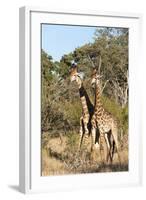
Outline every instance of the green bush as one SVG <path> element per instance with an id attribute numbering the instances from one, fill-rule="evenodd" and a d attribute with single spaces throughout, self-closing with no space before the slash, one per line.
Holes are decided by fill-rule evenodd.
<path id="1" fill-rule="evenodd" d="M 127 106 L 124 108 L 123 108 L 120 106 L 116 104 L 114 100 L 107 98 L 109 97 L 103 96 L 102 97 L 102 101 L 103 105 L 107 111 L 111 113 L 118 121 L 118 125 L 121 130 L 122 128 L 122 130 L 124 134 L 127 133 L 128 129 L 128 106 Z"/>
<path id="2" fill-rule="evenodd" d="M 71 102 L 69 101 L 65 102 L 62 108 L 64 111 L 64 117 L 69 120 L 72 125 L 75 126 L 79 126 L 79 123 L 82 111 L 81 104 L 79 100 L 77 101 Z"/>
<path id="3" fill-rule="evenodd" d="M 72 149 L 76 149 L 78 143 L 79 137 L 79 135 L 74 132 L 70 132 L 67 136 L 67 145 L 70 149 L 74 150 Z"/>

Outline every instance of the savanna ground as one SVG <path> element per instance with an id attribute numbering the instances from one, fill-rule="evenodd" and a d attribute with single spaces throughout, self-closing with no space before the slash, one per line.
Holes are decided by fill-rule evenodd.
<path id="1" fill-rule="evenodd" d="M 41 78 L 42 82 L 41 97 L 41 144 L 42 176 L 68 174 L 90 173 L 99 172 L 105 172 L 128 171 L 128 165 L 128 97 L 129 92 L 128 79 L 128 29 L 121 28 L 110 28 L 106 27 L 102 28 L 101 27 L 96 30 L 94 36 L 93 34 L 94 42 L 86 44 L 75 49 L 74 51 L 62 56 L 61 61 L 54 61 L 52 57 L 42 49 L 41 56 Z M 69 72 L 72 60 L 78 63 L 78 70 L 84 72 L 85 76 L 83 83 L 86 90 L 92 103 L 94 102 L 95 91 L 92 90 L 90 82 L 91 72 L 93 70 L 93 66 L 99 69 L 99 62 L 100 64 L 100 68 L 99 72 L 102 77 L 101 82 L 101 100 L 104 108 L 116 118 L 118 125 L 118 138 L 120 147 L 121 167 L 118 162 L 117 154 L 116 151 L 112 165 L 103 163 L 98 151 L 97 150 L 94 162 L 91 158 L 90 152 L 91 144 L 91 140 L 89 137 L 89 144 L 85 147 L 84 145 L 80 152 L 77 151 L 79 136 L 79 123 L 82 112 L 82 108 L 79 95 L 78 87 L 76 83 L 70 83 Z"/>
<path id="2" fill-rule="evenodd" d="M 101 158 L 99 151 L 96 150 L 96 157 L 95 161 L 91 160 L 90 145 L 91 138 L 89 136 L 89 141 L 86 147 L 84 145 L 81 149 L 80 152 L 77 151 L 79 135 L 77 133 L 73 132 L 68 133 L 68 135 L 58 136 L 57 135 L 55 137 L 50 135 L 46 132 L 45 131 L 42 135 L 42 176 L 54 175 L 73 174 L 89 173 L 106 172 L 127 171 L 128 169 L 128 139 L 126 135 L 122 138 L 120 147 L 121 165 L 119 165 L 119 161 L 117 155 L 115 151 L 114 159 L 112 164 L 106 164 Z"/>

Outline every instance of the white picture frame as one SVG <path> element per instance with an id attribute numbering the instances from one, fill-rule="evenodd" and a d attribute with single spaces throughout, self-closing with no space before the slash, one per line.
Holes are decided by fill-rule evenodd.
<path id="1" fill-rule="evenodd" d="M 19 147 L 20 155 L 19 160 L 20 168 L 20 172 L 19 176 L 20 180 L 20 191 L 24 193 L 43 192 L 82 189 L 97 189 L 103 187 L 115 187 L 140 185 L 142 180 L 142 138 L 140 122 L 141 113 L 139 105 L 140 85 L 139 81 L 140 79 L 138 69 L 142 68 L 140 48 L 141 50 L 141 25 L 142 17 L 140 14 L 122 13 L 91 11 L 51 11 L 50 9 L 42 8 L 24 7 L 20 9 L 20 61 L 19 66 L 20 64 L 20 149 Z M 40 164 L 41 160 L 40 155 L 40 109 L 40 23 L 65 24 L 86 25 L 120 27 L 125 27 L 129 28 L 129 84 L 130 88 L 129 99 L 129 170 L 128 172 L 104 173 L 75 175 L 57 176 L 41 177 L 40 169 L 41 165 Z"/>

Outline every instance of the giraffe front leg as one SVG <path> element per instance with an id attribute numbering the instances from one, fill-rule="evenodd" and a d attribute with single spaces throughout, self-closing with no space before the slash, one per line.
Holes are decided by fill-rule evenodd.
<path id="1" fill-rule="evenodd" d="M 99 143 L 99 139 L 97 143 L 96 139 L 97 129 L 96 124 L 94 120 L 92 120 L 91 125 L 92 123 L 91 134 L 91 139 L 92 137 L 91 146 L 91 160 L 94 160 L 92 161 L 96 160 L 96 156 L 95 151 L 96 150 L 98 149 L 98 151 L 100 146 Z"/>
<path id="2" fill-rule="evenodd" d="M 93 115 L 91 122 L 91 152 L 94 151 L 96 143 L 96 131 L 97 129 L 95 120 L 95 116 Z M 98 140 L 98 142 L 99 142 L 99 141 Z"/>
<path id="3" fill-rule="evenodd" d="M 91 146 L 91 150 L 92 152 L 95 148 L 97 144 L 96 143 L 96 127 L 92 127 L 91 132 L 91 139 L 92 137 Z"/>
<path id="4" fill-rule="evenodd" d="M 87 146 L 89 136 L 88 123 L 86 120 L 83 120 L 84 128 L 84 144 L 86 148 Z"/>
<path id="5" fill-rule="evenodd" d="M 105 164 L 106 158 L 106 154 L 107 150 L 105 144 L 105 135 L 102 133 L 100 133 L 99 141 L 100 149 L 100 155 L 101 163 L 104 164 Z"/>
<path id="6" fill-rule="evenodd" d="M 97 161 L 98 153 L 100 149 L 100 143 L 99 138 L 97 143 L 96 141 L 96 127 L 92 127 L 91 132 L 92 141 L 91 148 L 91 160 L 92 162 Z"/>
<path id="7" fill-rule="evenodd" d="M 79 138 L 78 151 L 80 151 L 82 145 L 83 139 L 84 129 L 83 125 L 84 127 L 83 121 L 83 117 L 81 117 L 80 120 L 80 127 L 79 134 Z"/>

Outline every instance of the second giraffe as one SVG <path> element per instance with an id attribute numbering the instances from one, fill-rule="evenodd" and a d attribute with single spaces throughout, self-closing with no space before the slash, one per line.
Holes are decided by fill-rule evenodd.
<path id="1" fill-rule="evenodd" d="M 95 102 L 94 113 L 92 117 L 91 123 L 92 125 L 91 134 L 95 136 L 97 125 L 99 130 L 100 136 L 103 135 L 105 138 L 107 146 L 107 151 L 108 149 L 107 156 L 107 163 L 109 159 L 109 157 L 111 162 L 113 161 L 113 157 L 114 153 L 113 143 L 111 142 L 112 138 L 114 142 L 116 147 L 118 156 L 119 162 L 121 165 L 121 161 L 119 152 L 118 135 L 117 122 L 111 114 L 106 111 L 102 105 L 100 97 L 100 90 L 99 86 L 100 82 L 100 74 L 99 76 L 96 69 L 93 69 L 92 75 L 91 78 L 91 84 L 94 85 L 95 85 Z M 94 137 L 93 140 L 95 140 Z"/>

